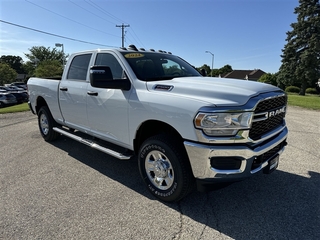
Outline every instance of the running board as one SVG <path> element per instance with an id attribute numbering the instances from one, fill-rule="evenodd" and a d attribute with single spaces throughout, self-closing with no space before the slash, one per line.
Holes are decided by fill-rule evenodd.
<path id="1" fill-rule="evenodd" d="M 101 151 L 114 157 L 123 160 L 128 160 L 133 156 L 129 155 L 125 155 L 121 153 L 117 152 L 102 146 L 98 144 L 87 139 L 82 138 L 69 132 L 64 130 L 57 127 L 54 127 L 53 130 L 72 139 L 89 146 L 100 151 Z"/>

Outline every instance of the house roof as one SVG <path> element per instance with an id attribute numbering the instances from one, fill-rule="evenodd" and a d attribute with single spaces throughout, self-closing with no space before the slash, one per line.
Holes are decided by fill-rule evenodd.
<path id="1" fill-rule="evenodd" d="M 225 74 L 227 75 L 221 76 L 224 78 L 244 79 L 247 80 L 258 80 L 265 72 L 259 69 L 256 69 L 252 70 L 233 70 L 232 72 Z"/>

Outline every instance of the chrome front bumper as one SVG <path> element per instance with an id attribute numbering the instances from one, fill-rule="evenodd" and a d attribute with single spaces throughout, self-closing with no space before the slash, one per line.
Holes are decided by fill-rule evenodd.
<path id="1" fill-rule="evenodd" d="M 280 133 L 255 147 L 250 148 L 244 144 L 234 145 L 204 144 L 185 141 L 184 143 L 195 179 L 218 181 L 216 182 L 231 181 L 237 181 L 249 177 L 263 169 L 268 165 L 268 161 L 278 154 L 278 155 L 282 153 L 286 144 L 286 140 L 288 133 L 286 126 Z M 211 166 L 210 160 L 215 157 L 221 157 L 242 159 L 241 160 L 240 168 L 227 170 L 216 169 Z M 282 146 L 274 152 L 272 156 L 259 164 L 252 168 L 253 163 L 258 157 L 280 145 Z"/>

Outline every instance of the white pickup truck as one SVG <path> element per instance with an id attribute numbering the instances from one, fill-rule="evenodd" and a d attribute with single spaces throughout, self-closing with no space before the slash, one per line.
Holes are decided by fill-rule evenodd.
<path id="1" fill-rule="evenodd" d="M 183 59 L 168 52 L 142 49 L 137 49 L 133 44 L 126 48 L 87 51 L 71 54 L 61 79 L 52 79 L 30 78 L 28 82 L 28 90 L 30 98 L 29 105 L 32 112 L 38 115 L 40 133 L 46 141 L 55 140 L 62 134 L 119 159 L 129 159 L 136 156 L 141 177 L 152 194 L 161 200 L 167 202 L 180 200 L 196 187 L 202 190 L 214 183 L 235 182 L 249 177 L 259 172 L 269 173 L 278 167 L 279 156 L 285 148 L 288 131 L 285 120 L 287 97 L 283 91 L 271 85 L 251 81 L 205 77 Z"/>

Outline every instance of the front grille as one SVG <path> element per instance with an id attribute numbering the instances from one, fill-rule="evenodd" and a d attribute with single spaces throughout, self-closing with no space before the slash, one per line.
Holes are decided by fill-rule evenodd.
<path id="1" fill-rule="evenodd" d="M 255 111 L 255 113 L 259 113 L 267 111 L 281 107 L 286 105 L 287 103 L 287 96 L 285 95 L 283 96 L 281 96 L 265 100 L 260 102 L 256 108 Z"/>
<path id="2" fill-rule="evenodd" d="M 285 112 L 284 114 L 283 112 L 273 116 L 261 121 L 257 121 L 252 123 L 252 127 L 249 133 L 249 137 L 253 140 L 257 140 L 261 138 L 262 136 L 263 135 L 273 130 L 282 125 L 283 125 L 283 120 L 285 116 Z M 256 114 L 273 111 L 287 105 L 287 95 L 281 96 L 261 101 L 257 106 L 254 113 Z"/>

